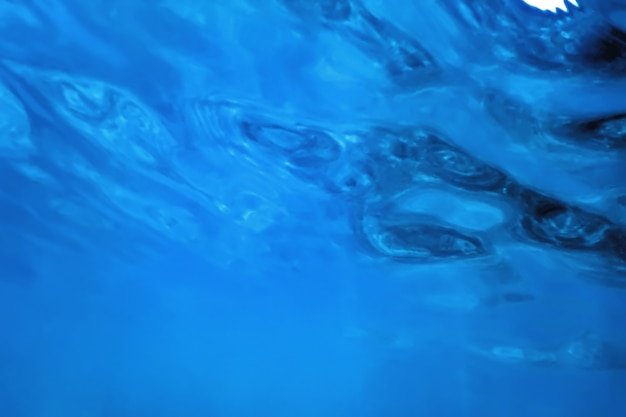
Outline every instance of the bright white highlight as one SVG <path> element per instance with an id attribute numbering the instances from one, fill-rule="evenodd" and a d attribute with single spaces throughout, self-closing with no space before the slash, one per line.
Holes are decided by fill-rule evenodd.
<path id="1" fill-rule="evenodd" d="M 565 11 L 567 11 L 566 3 L 570 2 L 569 3 L 579 8 L 578 2 L 575 0 L 522 0 L 527 4 L 542 10 L 549 11 L 556 13 L 558 9 Z"/>

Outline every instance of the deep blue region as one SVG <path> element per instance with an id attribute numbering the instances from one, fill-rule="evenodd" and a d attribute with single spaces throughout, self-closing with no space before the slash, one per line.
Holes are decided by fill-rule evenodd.
<path id="1" fill-rule="evenodd" d="M 0 10 L 0 417 L 590 417 L 626 416 L 626 1 L 585 1 L 554 12 L 537 10 L 520 0 L 460 1 L 355 0 L 173 1 L 4 0 Z"/>

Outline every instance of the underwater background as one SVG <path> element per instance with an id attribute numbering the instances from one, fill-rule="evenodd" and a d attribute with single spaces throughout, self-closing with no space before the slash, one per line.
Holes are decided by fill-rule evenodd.
<path id="1" fill-rule="evenodd" d="M 626 408 L 626 1 L 591 0 L 534 7 L 521 0 L 228 0 L 0 0 L 0 417 L 566 417 L 624 417 Z"/>

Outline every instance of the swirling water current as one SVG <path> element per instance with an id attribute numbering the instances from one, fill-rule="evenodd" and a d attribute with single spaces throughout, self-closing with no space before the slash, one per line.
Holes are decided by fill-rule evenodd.
<path id="1" fill-rule="evenodd" d="M 235 0 L 219 2 L 191 0 L 0 0 L 0 417 L 410 417 L 623 417 L 626 411 L 626 4 L 621 0 L 564 2 L 560 9 L 545 12 L 520 0 L 469 1 L 347 0 Z"/>

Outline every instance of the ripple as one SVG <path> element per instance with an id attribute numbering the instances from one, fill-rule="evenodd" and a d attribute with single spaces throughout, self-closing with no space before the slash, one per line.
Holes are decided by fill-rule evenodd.
<path id="1" fill-rule="evenodd" d="M 464 152 L 436 138 L 431 137 L 431 143 L 426 154 L 426 158 L 430 165 L 431 170 L 439 177 L 443 180 L 452 184 L 469 190 L 500 191 L 504 186 L 507 180 L 507 176 L 502 172 L 494 168 Z"/>
<path id="2" fill-rule="evenodd" d="M 588 10 L 585 5 L 580 9 L 573 8 L 569 13 L 556 13 L 539 11 L 519 1 L 511 2 L 501 0 L 486 3 L 447 1 L 445 6 L 467 30 L 474 34 L 471 38 L 473 43 L 489 44 L 492 54 L 483 57 L 487 62 L 503 62 L 513 73 L 524 69 L 544 74 L 548 72 L 589 73 L 616 75 L 624 72 L 624 60 L 626 48 L 626 35 L 601 16 Z"/>
<path id="3" fill-rule="evenodd" d="M 136 97 L 128 92 L 103 81 L 76 76 L 57 71 L 42 69 L 16 64 L 7 64 L 8 68 L 19 78 L 21 83 L 36 89 L 37 96 L 36 100 L 46 102 L 55 113 L 92 143 L 117 159 L 127 164 L 137 164 L 146 168 L 156 169 L 166 162 L 170 154 L 176 150 L 178 145 L 161 123 L 158 116 Z M 24 94 L 30 93 L 22 86 L 19 90 Z M 44 114 L 49 118 L 54 116 L 50 114 Z"/>
<path id="4" fill-rule="evenodd" d="M 467 235 L 452 228 L 438 224 L 421 222 L 418 218 L 408 216 L 396 217 L 388 219 L 379 219 L 368 217 L 363 220 L 363 231 L 369 244 L 380 254 L 397 261 L 412 262 L 430 262 L 440 260 L 468 259 L 487 255 L 488 251 L 483 241 L 478 237 Z"/>
<path id="5" fill-rule="evenodd" d="M 440 219 L 449 224 L 467 229 L 478 230 L 486 230 L 501 224 L 505 218 L 503 211 L 492 204 L 471 198 L 471 196 L 462 196 L 441 190 L 417 188 L 402 193 L 392 198 L 388 203 L 393 206 L 393 212 L 426 214 Z"/>
<path id="6" fill-rule="evenodd" d="M 605 150 L 614 150 L 626 148 L 626 114 L 621 113 L 590 119 L 571 119 L 554 123 L 551 129 L 554 135 L 558 135 L 561 139 L 573 142 L 580 146 Z"/>
<path id="7" fill-rule="evenodd" d="M 323 187 L 332 194 L 342 196 L 351 199 L 364 197 L 375 185 L 376 169 L 372 162 L 368 160 L 347 158 L 345 162 L 333 165 L 326 171 L 326 175 L 323 181 Z"/>
<path id="8" fill-rule="evenodd" d="M 196 138 L 197 146 L 204 147 L 206 143 L 212 142 L 235 163 L 241 163 L 241 156 L 262 175 L 282 175 L 280 169 L 310 183 L 322 183 L 328 170 L 342 156 L 343 146 L 335 134 L 311 125 L 290 122 L 288 117 L 279 118 L 254 107 L 236 103 L 215 101 L 200 101 L 188 104 L 187 119 L 193 124 L 195 131 L 202 135 Z"/>
<path id="9" fill-rule="evenodd" d="M 376 17 L 358 2 L 350 2 L 346 0 L 332 0 L 311 2 L 295 1 L 284 1 L 287 8 L 302 19 L 309 21 L 313 18 L 321 21 L 323 25 L 341 35 L 359 49 L 373 61 L 384 68 L 389 78 L 395 85 L 405 88 L 425 85 L 441 74 L 441 70 L 435 61 L 434 57 L 417 41 L 399 29 L 391 22 Z"/>
<path id="10" fill-rule="evenodd" d="M 612 226 L 611 222 L 601 216 L 590 213 L 551 198 L 540 195 L 530 191 L 523 193 L 524 211 L 521 221 L 522 226 L 530 237 L 540 242 L 549 243 L 558 247 L 573 249 L 599 249 L 604 243 L 608 232 Z"/>
<path id="11" fill-rule="evenodd" d="M 373 361 L 383 360 L 380 375 L 397 376 L 386 364 L 420 364 L 426 347 L 441 358 L 481 334 L 504 339 L 477 350 L 489 360 L 528 366 L 597 370 L 626 368 L 626 350 L 609 338 L 558 339 L 545 345 L 519 330 L 549 335 L 590 322 L 619 336 L 626 282 L 626 232 L 619 198 L 626 132 L 626 117 L 620 90 L 626 67 L 626 35 L 590 4 L 568 13 L 550 14 L 531 9 L 520 0 L 414 2 L 365 2 L 358 0 L 278 0 L 266 2 L 112 1 L 0 1 L 0 56 L 16 61 L 0 63 L 0 285 L 14 291 L 12 283 L 33 288 L 28 295 L 64 304 L 63 288 L 83 304 L 100 267 L 112 294 L 97 294 L 105 313 L 124 296 L 140 294 L 131 286 L 141 281 L 141 298 L 129 300 L 145 325 L 145 301 L 172 306 L 170 288 L 198 289 L 196 325 L 225 305 L 234 320 L 222 327 L 228 332 L 237 328 L 240 307 L 262 313 L 253 324 L 287 312 L 288 327 L 310 330 L 298 320 L 316 316 L 312 336 L 331 337 L 347 323 L 356 329 L 349 337 L 377 340 Z M 26 314 L 14 327 L 27 337 L 37 326 L 20 298 L 14 304 Z M 470 393 L 458 403 L 459 410 L 480 409 L 481 396 Z M 88 285 L 72 288 L 63 273 L 75 271 Z M 382 415 L 407 399 L 397 397 L 373 412 Z M 80 327 L 111 330 L 106 324 L 80 318 Z M 113 387 L 114 402 L 125 403 L 125 386 Z M 217 405 L 227 414 L 241 397 Z M 132 270 L 109 260 L 122 256 Z M 160 260 L 146 268 L 145 255 Z M 338 314 L 345 323 L 328 327 Z M 202 361 L 207 349 L 194 349 Z M 593 186 L 611 176 L 610 185 Z M 356 374 L 355 389 L 363 385 Z"/>
<path id="12" fill-rule="evenodd" d="M 337 159 L 341 153 L 341 149 L 338 143 L 327 133 L 309 128 L 290 128 L 282 126 L 255 124 L 245 121 L 241 123 L 241 128 L 245 136 L 252 141 L 287 156 L 289 163 L 294 166 L 306 169 L 315 169 L 323 164 L 327 164 Z"/>

